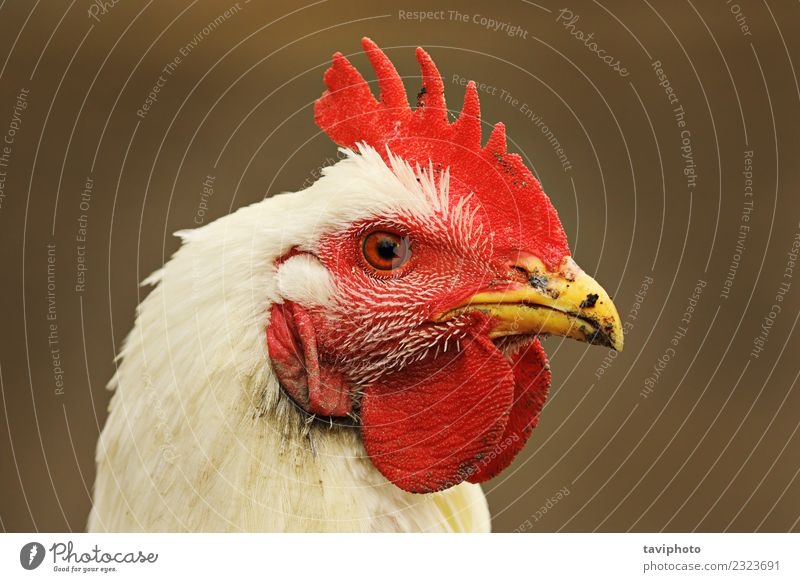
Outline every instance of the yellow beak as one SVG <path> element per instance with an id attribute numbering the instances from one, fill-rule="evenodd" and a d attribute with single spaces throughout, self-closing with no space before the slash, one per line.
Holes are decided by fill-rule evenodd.
<path id="1" fill-rule="evenodd" d="M 591 277 L 582 271 L 571 258 L 567 258 L 556 272 L 548 272 L 541 261 L 533 256 L 517 262 L 515 268 L 526 274 L 527 284 L 518 284 L 511 287 L 506 285 L 502 291 L 484 290 L 473 296 L 466 302 L 437 316 L 436 321 L 446 321 L 463 312 L 479 311 L 492 315 L 493 325 L 490 332 L 491 337 L 526 334 L 538 334 L 557 335 L 606 346 L 619 351 L 623 350 L 623 334 L 621 322 L 617 310 L 606 291 Z"/>

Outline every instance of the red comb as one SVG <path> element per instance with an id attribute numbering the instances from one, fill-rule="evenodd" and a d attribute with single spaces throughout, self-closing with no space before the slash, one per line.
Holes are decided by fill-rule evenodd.
<path id="1" fill-rule="evenodd" d="M 374 97 L 366 80 L 340 52 L 334 54 L 331 67 L 323 74 L 328 90 L 315 102 L 315 121 L 337 145 L 352 148 L 364 142 L 386 158 L 386 147 L 405 160 L 426 167 L 430 161 L 436 170 L 450 169 L 450 195 L 474 194 L 480 202 L 496 234 L 507 234 L 497 240 L 514 240 L 519 249 L 535 253 L 552 269 L 569 253 L 565 235 L 554 209 L 535 178 L 519 155 L 507 152 L 505 125 L 496 123 L 485 147 L 481 147 L 480 107 L 476 85 L 472 80 L 467 84 L 463 107 L 457 120 L 449 123 L 442 78 L 427 52 L 417 47 L 416 55 L 421 69 L 423 85 L 415 111 L 410 108 L 403 82 L 392 63 L 373 41 L 365 37 L 361 43 L 376 73 L 380 92 L 379 100 Z"/>

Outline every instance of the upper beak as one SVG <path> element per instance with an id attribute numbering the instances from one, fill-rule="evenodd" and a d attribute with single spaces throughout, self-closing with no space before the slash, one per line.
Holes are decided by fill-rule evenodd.
<path id="1" fill-rule="evenodd" d="M 619 351 L 623 349 L 623 334 L 621 322 L 617 310 L 606 291 L 591 277 L 585 273 L 568 256 L 556 272 L 548 272 L 539 258 L 527 257 L 516 262 L 515 268 L 526 275 L 527 282 L 503 286 L 502 290 L 483 289 L 462 304 L 439 314 L 435 319 L 439 321 L 448 320 L 460 313 L 479 310 L 492 316 L 491 337 L 525 334 L 550 334 L 568 337 L 594 344 L 604 345 Z"/>

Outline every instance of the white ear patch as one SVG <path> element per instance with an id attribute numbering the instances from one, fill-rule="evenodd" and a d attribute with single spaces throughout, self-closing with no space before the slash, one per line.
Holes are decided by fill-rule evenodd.
<path id="1" fill-rule="evenodd" d="M 318 259 L 308 254 L 302 254 L 291 257 L 281 264 L 277 272 L 277 282 L 279 293 L 284 299 L 292 301 L 304 306 L 328 306 L 333 298 L 334 290 L 333 282 L 329 272 Z"/>

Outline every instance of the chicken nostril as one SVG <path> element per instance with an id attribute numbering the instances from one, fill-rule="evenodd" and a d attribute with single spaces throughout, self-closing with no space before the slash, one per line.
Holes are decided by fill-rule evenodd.
<path id="1" fill-rule="evenodd" d="M 529 281 L 530 274 L 525 268 L 518 265 L 510 265 L 510 269 L 509 271 L 512 279 L 522 283 Z"/>
<path id="2" fill-rule="evenodd" d="M 524 267 L 517 265 L 512 265 L 511 268 L 517 272 L 525 276 L 526 278 L 528 275 L 528 271 Z"/>

